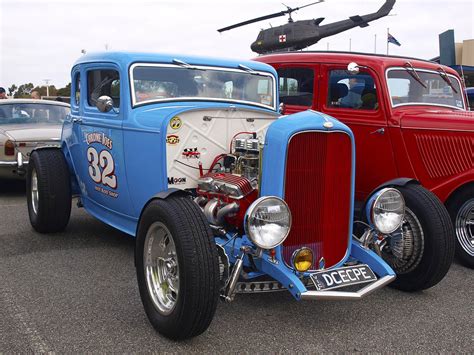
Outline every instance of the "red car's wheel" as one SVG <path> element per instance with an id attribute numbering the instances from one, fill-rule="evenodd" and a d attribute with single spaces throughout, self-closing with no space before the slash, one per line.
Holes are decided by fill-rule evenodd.
<path id="1" fill-rule="evenodd" d="M 453 222 L 456 234 L 456 255 L 459 261 L 464 265 L 471 268 L 474 268 L 474 186 L 468 186 L 457 193 L 447 202 L 447 207 Z"/>

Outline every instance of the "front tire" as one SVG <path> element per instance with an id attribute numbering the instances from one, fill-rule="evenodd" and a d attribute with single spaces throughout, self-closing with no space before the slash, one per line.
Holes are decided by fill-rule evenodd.
<path id="1" fill-rule="evenodd" d="M 431 192 L 416 184 L 409 184 L 402 187 L 397 187 L 404 197 L 406 205 L 405 217 L 402 227 L 402 234 L 392 234 L 392 243 L 399 251 L 398 257 L 394 252 L 386 254 L 382 253 L 383 258 L 387 261 L 397 274 L 396 280 L 389 285 L 395 288 L 406 291 L 419 291 L 432 287 L 441 281 L 448 271 L 453 260 L 455 243 L 453 227 L 449 215 L 440 200 Z M 405 238 L 399 245 L 393 238 Z"/>
<path id="2" fill-rule="evenodd" d="M 40 233 L 48 233 L 59 232 L 65 229 L 68 223 L 70 217 L 72 201 L 69 170 L 62 151 L 58 149 L 44 149 L 33 152 L 30 157 L 27 171 L 26 186 L 28 211 L 30 222 L 34 229 Z"/>
<path id="3" fill-rule="evenodd" d="M 447 206 L 450 215 L 456 232 L 456 255 L 459 261 L 464 265 L 471 268 L 474 268 L 474 186 L 471 185 L 461 191 L 448 201 Z"/>
<path id="4" fill-rule="evenodd" d="M 163 335 L 174 340 L 180 340 L 197 336 L 206 330 L 212 321 L 217 306 L 219 291 L 219 270 L 217 249 L 207 222 L 198 206 L 186 196 L 171 196 L 164 200 L 152 200 L 145 209 L 140 220 L 138 229 L 135 255 L 138 285 L 143 305 L 148 318 L 155 329 Z"/>

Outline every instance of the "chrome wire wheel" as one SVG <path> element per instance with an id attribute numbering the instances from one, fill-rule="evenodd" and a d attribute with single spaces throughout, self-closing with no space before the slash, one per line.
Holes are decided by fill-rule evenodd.
<path id="1" fill-rule="evenodd" d="M 38 179 L 36 169 L 33 169 L 31 175 L 31 201 L 33 210 L 35 214 L 38 214 L 39 197 L 38 188 Z"/>
<path id="2" fill-rule="evenodd" d="M 460 245 L 470 256 L 474 256 L 474 199 L 470 199 L 463 204 L 460 208 L 456 216 L 455 225 L 456 236 Z"/>
<path id="3" fill-rule="evenodd" d="M 424 249 L 424 235 L 422 226 L 419 220 L 412 210 L 406 207 L 404 220 L 400 229 L 390 235 L 388 246 L 390 247 L 382 250 L 383 257 L 398 275 L 408 273 L 414 270 L 419 264 L 422 258 Z"/>
<path id="4" fill-rule="evenodd" d="M 157 311 L 163 315 L 169 315 L 175 307 L 178 299 L 179 287 L 179 268 L 175 244 L 172 236 L 168 228 L 162 222 L 154 222 L 149 228 L 146 235 L 144 246 L 144 260 L 145 274 L 148 291 L 152 300 L 153 304 Z"/>

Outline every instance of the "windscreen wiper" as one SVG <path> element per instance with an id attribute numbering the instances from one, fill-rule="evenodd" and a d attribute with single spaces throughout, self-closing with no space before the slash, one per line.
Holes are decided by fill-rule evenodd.
<path id="1" fill-rule="evenodd" d="M 454 86 L 448 76 L 444 68 L 440 67 L 437 70 L 437 71 L 442 78 L 452 89 L 455 93 L 458 93 L 457 89 Z"/>
<path id="2" fill-rule="evenodd" d="M 408 73 L 421 85 L 425 88 L 428 88 L 426 84 L 422 81 L 415 69 L 410 62 L 406 62 L 404 66 Z"/>
<path id="3" fill-rule="evenodd" d="M 205 69 L 195 66 L 191 65 L 188 63 L 179 59 L 176 59 L 176 58 L 172 60 L 173 65 L 174 64 L 182 67 L 188 69 L 198 70 L 205 71 Z"/>
<path id="4" fill-rule="evenodd" d="M 255 75 L 264 76 L 264 75 L 246 66 L 242 64 L 239 64 L 238 67 L 240 69 L 247 72 L 252 75 Z"/>

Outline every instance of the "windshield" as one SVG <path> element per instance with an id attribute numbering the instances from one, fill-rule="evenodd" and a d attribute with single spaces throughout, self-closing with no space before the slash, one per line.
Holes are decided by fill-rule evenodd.
<path id="1" fill-rule="evenodd" d="M 164 100 L 172 100 L 195 99 L 225 101 L 234 101 L 264 106 L 275 110 L 275 90 L 273 76 L 269 73 L 252 71 L 250 68 L 246 71 L 242 70 L 222 68 L 196 67 L 192 66 L 186 67 L 179 67 L 172 65 L 135 65 L 132 70 L 132 92 L 134 105 L 149 102 Z"/>
<path id="2" fill-rule="evenodd" d="M 423 104 L 454 107 L 460 109 L 464 109 L 464 103 L 460 88 L 460 84 L 456 77 L 448 75 L 449 81 L 451 82 L 452 88 L 443 78 L 443 73 L 439 73 L 434 71 L 428 71 L 421 69 L 415 69 L 417 74 L 410 74 L 410 69 L 399 68 L 401 69 L 390 69 L 387 74 L 387 79 L 392 105 L 394 107 L 402 105 L 406 105 Z M 420 82 L 415 76 L 418 75 Z"/>
<path id="3" fill-rule="evenodd" d="M 61 124 L 64 120 L 66 116 L 70 111 L 69 107 L 51 104 L 29 103 L 13 103 L 9 104 L 0 104 L 0 125 L 5 124 Z"/>

